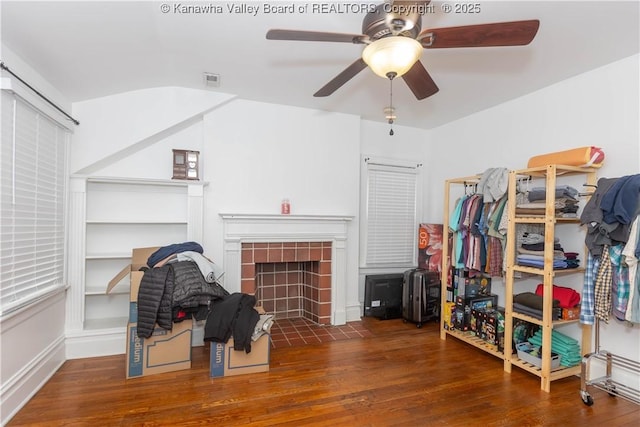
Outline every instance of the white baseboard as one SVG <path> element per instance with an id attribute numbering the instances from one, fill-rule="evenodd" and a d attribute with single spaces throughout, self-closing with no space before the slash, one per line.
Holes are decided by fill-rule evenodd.
<path id="1" fill-rule="evenodd" d="M 4 425 L 28 402 L 55 373 L 65 361 L 64 337 L 61 337 L 44 349 L 38 356 L 27 363 L 9 379 L 3 379 L 0 391 L 0 400 L 2 403 L 0 412 L 2 416 L 1 424 Z"/>
<path id="2" fill-rule="evenodd" d="M 356 321 L 360 321 L 362 316 L 363 309 L 361 305 L 359 303 L 356 305 L 349 305 L 346 309 L 346 320 L 347 322 Z"/>
<path id="3" fill-rule="evenodd" d="M 73 359 L 95 357 L 122 354 L 124 354 L 126 349 L 126 328 L 118 328 L 114 329 L 89 331 L 84 331 L 76 333 L 67 333 L 66 342 L 66 359 Z"/>

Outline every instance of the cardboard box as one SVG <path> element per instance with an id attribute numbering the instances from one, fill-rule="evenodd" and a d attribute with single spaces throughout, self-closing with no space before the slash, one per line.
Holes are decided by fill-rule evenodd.
<path id="1" fill-rule="evenodd" d="M 459 297 L 459 295 L 456 299 L 454 325 L 455 329 L 462 331 L 467 331 L 470 329 L 470 325 L 471 309 L 469 305 L 465 304 L 464 297 Z"/>
<path id="2" fill-rule="evenodd" d="M 139 271 L 141 267 L 145 267 L 148 257 L 159 247 L 133 248 L 131 263 L 125 267 L 109 282 L 106 293 L 109 293 L 128 276 L 130 285 L 129 312 L 129 321 L 127 327 L 126 360 L 126 378 L 133 378 L 191 368 L 191 351 L 194 325 L 191 319 L 173 324 L 171 332 L 156 326 L 151 336 L 147 338 L 140 338 L 137 334 L 137 320 L 138 315 L 137 302 L 139 289 L 144 272 Z"/>
<path id="3" fill-rule="evenodd" d="M 480 336 L 483 325 L 483 318 L 482 314 L 483 314 L 481 310 L 472 309 L 470 313 L 470 322 L 469 327 L 470 331 L 474 332 L 476 336 Z"/>
<path id="4" fill-rule="evenodd" d="M 137 324 L 129 323 L 127 327 L 126 378 L 132 378 L 167 372 L 169 372 L 191 368 L 192 320 L 187 320 L 174 324 L 171 332 L 158 327 L 154 329 L 151 338 L 138 338 L 137 333 Z"/>
<path id="5" fill-rule="evenodd" d="M 496 309 L 491 309 L 486 312 L 486 336 L 482 338 L 489 343 L 497 346 L 499 351 L 504 351 L 504 334 L 505 326 L 504 309 L 500 307 Z"/>
<path id="6" fill-rule="evenodd" d="M 444 321 L 444 328 L 448 330 L 454 329 L 455 315 L 455 302 L 447 301 L 444 305 L 443 311 Z"/>
<path id="7" fill-rule="evenodd" d="M 487 295 L 491 295 L 491 277 L 487 277 L 482 275 L 477 275 L 473 277 L 469 277 L 469 271 L 465 269 L 453 269 L 452 274 L 454 298 L 459 296 L 467 298 L 469 297 Z"/>
<path id="8" fill-rule="evenodd" d="M 580 306 L 575 306 L 577 307 L 567 308 L 563 308 L 562 311 L 562 319 L 565 320 L 575 320 L 579 319 L 580 313 Z"/>
<path id="9" fill-rule="evenodd" d="M 269 372 L 270 352 L 271 343 L 269 334 L 265 334 L 251 344 L 251 352 L 247 354 L 245 351 L 238 351 L 234 350 L 233 337 L 227 343 L 215 342 L 210 342 L 210 377 L 215 378 L 219 377 L 264 372 Z"/>
<path id="10" fill-rule="evenodd" d="M 442 268 L 442 250 L 443 228 L 443 224 L 419 224 L 418 237 L 418 268 L 424 269 L 430 271 L 436 271 L 440 272 Z"/>
<path id="11" fill-rule="evenodd" d="M 468 281 L 468 270 L 462 269 L 454 269 L 453 274 L 453 294 L 454 298 L 461 297 L 465 297 L 465 286 Z"/>
<path id="12" fill-rule="evenodd" d="M 122 281 L 126 277 L 130 274 L 130 281 L 131 285 L 130 292 L 130 301 L 137 301 L 137 295 L 140 281 L 144 273 L 139 269 L 146 266 L 146 264 L 148 257 L 160 248 L 158 247 L 148 247 L 146 248 L 134 248 L 132 251 L 131 263 L 126 266 L 109 281 L 106 292 L 108 294 L 112 291 L 114 287 Z M 137 284 L 134 290 L 134 283 Z"/>
<path id="13" fill-rule="evenodd" d="M 467 297 L 485 295 L 491 295 L 491 277 L 477 276 L 467 279 L 465 285 L 465 291 L 464 296 Z"/>
<path id="14" fill-rule="evenodd" d="M 456 296 L 456 307 L 455 328 L 465 332 L 472 329 L 471 323 L 472 311 L 473 310 L 480 312 L 497 307 L 498 296 L 493 294 L 488 296 L 480 296 L 468 297 Z"/>
<path id="15" fill-rule="evenodd" d="M 146 248 L 134 248 L 132 251 L 131 263 L 118 272 L 108 284 L 106 293 L 108 294 L 121 282 L 128 276 L 130 277 L 129 319 L 129 324 L 136 324 L 138 312 L 137 307 L 138 292 L 144 272 L 139 270 L 143 267 L 147 266 L 146 262 L 150 255 L 154 253 L 160 247 L 148 247 Z"/>

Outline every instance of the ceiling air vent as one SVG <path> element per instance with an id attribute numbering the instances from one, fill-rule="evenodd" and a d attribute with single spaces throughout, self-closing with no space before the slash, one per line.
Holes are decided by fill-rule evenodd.
<path id="1" fill-rule="evenodd" d="M 219 87 L 220 85 L 220 76 L 219 74 L 209 73 L 204 73 L 204 82 L 205 86 L 210 87 Z"/>

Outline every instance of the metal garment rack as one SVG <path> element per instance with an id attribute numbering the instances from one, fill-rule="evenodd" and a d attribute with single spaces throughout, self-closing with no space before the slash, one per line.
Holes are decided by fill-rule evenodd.
<path id="1" fill-rule="evenodd" d="M 621 397 L 640 405 L 640 390 L 628 386 L 612 379 L 612 371 L 615 366 L 627 372 L 640 375 L 640 362 L 625 358 L 600 349 L 599 324 L 599 319 L 595 319 L 595 345 L 596 351 L 585 355 L 582 360 L 581 365 L 581 386 L 580 393 L 582 400 L 587 406 L 591 406 L 594 402 L 592 397 L 587 390 L 587 386 L 593 386 L 604 391 L 608 392 L 610 396 L 617 397 Z M 590 369 L 590 362 L 593 360 L 599 360 L 605 362 L 606 366 L 606 375 L 592 380 L 588 380 Z"/>

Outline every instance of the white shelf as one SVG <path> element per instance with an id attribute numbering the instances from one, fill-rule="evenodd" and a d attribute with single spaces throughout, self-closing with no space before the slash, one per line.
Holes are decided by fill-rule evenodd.
<path id="1" fill-rule="evenodd" d="M 85 258 L 87 260 L 100 260 L 121 259 L 127 259 L 127 260 L 131 258 L 131 252 L 126 253 L 122 252 L 120 253 L 91 253 L 86 255 Z"/>
<path id="2" fill-rule="evenodd" d="M 161 179 L 137 178 L 123 177 L 93 176 L 85 178 L 88 183 L 118 184 L 127 185 L 165 186 L 172 187 L 186 187 L 190 185 L 196 185 L 207 186 L 209 182 L 196 180 L 183 180 Z"/>
<path id="3" fill-rule="evenodd" d="M 87 220 L 85 224 L 92 224 L 115 225 L 130 225 L 171 225 L 175 224 L 180 225 L 185 225 L 189 222 L 185 219 L 161 219 L 137 220 L 115 219 L 96 219 L 94 220 Z"/>
<path id="4" fill-rule="evenodd" d="M 68 293 L 70 302 L 67 317 L 67 328 L 69 336 L 82 337 L 74 342 L 74 353 L 95 356 L 112 354 L 116 345 L 120 352 L 125 348 L 125 335 L 129 312 L 129 279 L 124 277 L 110 293 L 106 294 L 109 281 L 130 263 L 132 248 L 162 246 L 187 241 L 201 241 L 203 230 L 203 189 L 208 183 L 201 181 L 103 177 L 72 176 L 70 199 L 70 218 L 80 226 L 70 227 L 70 240 L 71 244 L 69 274 L 72 284 Z"/>
<path id="5" fill-rule="evenodd" d="M 121 330 L 125 332 L 128 321 L 128 317 L 111 317 L 113 318 L 95 319 L 86 319 L 84 325 L 86 330 L 105 330 L 116 329 Z"/>
<path id="6" fill-rule="evenodd" d="M 85 295 L 90 296 L 113 295 L 117 295 L 124 294 L 129 295 L 130 289 L 128 285 L 116 286 L 108 295 L 106 292 L 106 284 L 102 287 L 85 287 Z"/>

